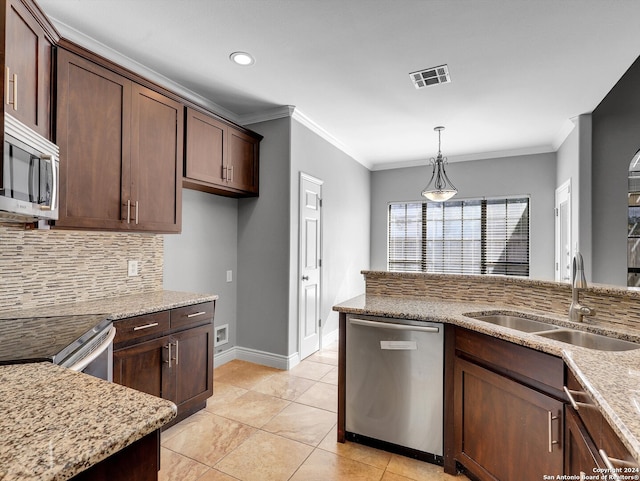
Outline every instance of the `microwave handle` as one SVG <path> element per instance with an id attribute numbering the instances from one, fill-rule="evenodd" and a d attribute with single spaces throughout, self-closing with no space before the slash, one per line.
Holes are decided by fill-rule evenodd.
<path id="1" fill-rule="evenodd" d="M 52 189 L 51 204 L 50 208 L 53 210 L 57 208 L 58 188 L 58 184 L 57 180 L 58 174 L 58 166 L 54 159 L 52 155 L 48 154 L 44 154 L 40 157 L 42 161 L 47 161 L 51 163 L 52 179 Z"/>

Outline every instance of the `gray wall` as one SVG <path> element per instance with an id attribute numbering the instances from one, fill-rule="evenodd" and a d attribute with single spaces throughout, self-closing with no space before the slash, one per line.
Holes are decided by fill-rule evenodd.
<path id="1" fill-rule="evenodd" d="M 321 318 L 323 322 L 323 336 L 338 329 L 338 314 L 332 311 L 332 306 L 364 292 L 364 280 L 360 270 L 369 269 L 370 249 L 370 171 L 293 118 L 292 126 L 291 205 L 291 244 L 292 248 L 291 267 L 291 306 L 290 353 L 297 350 L 298 324 L 298 274 L 299 174 L 303 172 L 324 181 L 323 188 L 323 272 Z"/>
<path id="2" fill-rule="evenodd" d="M 585 272 L 588 280 L 592 280 L 593 265 L 592 254 L 592 205 L 591 201 L 592 183 L 591 167 L 592 163 L 591 129 L 592 121 L 590 114 L 583 114 L 573 120 L 574 128 L 557 151 L 557 161 L 556 188 L 571 178 L 571 198 L 572 220 L 571 234 L 572 238 L 572 252 L 577 244 L 585 263 Z"/>
<path id="3" fill-rule="evenodd" d="M 531 249 L 530 254 L 530 278 L 554 280 L 554 218 L 553 214 L 556 179 L 556 153 L 542 154 L 452 163 L 447 166 L 447 173 L 459 191 L 456 197 L 460 199 L 469 198 L 518 195 L 527 194 L 531 195 L 530 214 Z M 417 201 L 422 200 L 420 193 L 431 177 L 431 167 L 425 166 L 372 172 L 371 203 L 371 268 L 377 270 L 387 270 L 387 203 L 394 201 Z"/>
<path id="4" fill-rule="evenodd" d="M 627 260 L 628 170 L 631 159 L 640 148 L 640 91 L 637 87 L 640 83 L 640 57 L 633 64 L 592 113 L 592 150 L 593 163 L 592 167 L 593 223 L 593 278 L 595 282 L 616 285 L 627 285 Z"/>
<path id="5" fill-rule="evenodd" d="M 186 189 L 183 190 L 182 234 L 164 235 L 163 289 L 201 293 L 218 294 L 220 297 L 216 304 L 215 326 L 229 324 L 229 342 L 221 346 L 215 352 L 220 352 L 237 344 L 236 328 L 237 272 L 237 234 L 238 200 Z M 234 278 L 232 283 L 226 283 L 226 270 L 232 270 Z"/>
<path id="6" fill-rule="evenodd" d="M 242 347 L 285 356 L 289 354 L 288 343 L 289 314 L 290 212 L 290 117 L 271 121 L 253 124 L 248 127 L 264 136 L 260 146 L 260 194 L 258 198 L 240 199 L 238 213 L 238 337 Z"/>

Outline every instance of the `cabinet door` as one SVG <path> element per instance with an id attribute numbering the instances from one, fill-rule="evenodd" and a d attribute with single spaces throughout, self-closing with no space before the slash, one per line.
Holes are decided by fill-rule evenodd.
<path id="1" fill-rule="evenodd" d="M 228 143 L 227 161 L 228 177 L 228 186 L 235 188 L 251 193 L 258 193 L 259 166 L 258 161 L 259 144 L 256 139 L 240 131 L 230 128 L 227 135 Z"/>
<path id="2" fill-rule="evenodd" d="M 595 468 L 604 467 L 599 465 L 599 455 L 596 454 L 597 449 L 593 440 L 587 431 L 583 423 L 570 407 L 565 406 L 565 463 L 564 474 L 578 476 L 581 480 L 580 476 L 588 475 L 592 476 Z"/>
<path id="3" fill-rule="evenodd" d="M 541 481 L 543 476 L 562 472 L 563 467 L 562 430 L 563 403 L 509 379 L 456 357 L 454 407 L 456 420 L 455 432 L 456 458 L 480 480 L 503 480 Z"/>
<path id="4" fill-rule="evenodd" d="M 131 220 L 130 229 L 160 232 L 179 232 L 181 228 L 181 196 L 183 149 L 183 105 L 149 89 L 133 83 L 132 94 L 132 102 L 131 175 L 129 180 L 131 184 Z"/>
<path id="5" fill-rule="evenodd" d="M 129 184 L 131 112 L 131 81 L 63 49 L 59 49 L 57 57 L 57 110 L 56 141 L 60 148 L 60 214 L 55 226 L 66 227 L 120 230 L 128 219 L 127 201 L 130 197 Z"/>
<path id="6" fill-rule="evenodd" d="M 6 8 L 6 51 L 5 55 L 4 90 L 5 111 L 45 137 L 49 139 L 51 135 L 50 122 L 51 74 L 52 45 L 41 26 L 26 8 L 20 0 L 8 0 Z"/>
<path id="7" fill-rule="evenodd" d="M 174 356 L 173 352 L 169 353 L 169 336 L 159 338 L 113 352 L 113 382 L 153 395 L 167 399 L 172 399 L 174 392 L 173 378 L 172 374 L 173 360 L 170 369 L 169 364 L 169 355 Z"/>
<path id="8" fill-rule="evenodd" d="M 210 116 L 188 108 L 186 126 L 186 142 L 185 177 L 195 180 L 218 185 L 226 185 L 226 172 L 223 168 L 225 160 L 226 125 Z"/>
<path id="9" fill-rule="evenodd" d="M 176 377 L 176 385 L 174 401 L 178 407 L 178 413 L 188 410 L 200 403 L 204 403 L 213 393 L 213 324 L 211 323 L 200 327 L 194 328 L 172 335 L 172 340 L 176 354 L 176 359 L 173 367 Z"/>

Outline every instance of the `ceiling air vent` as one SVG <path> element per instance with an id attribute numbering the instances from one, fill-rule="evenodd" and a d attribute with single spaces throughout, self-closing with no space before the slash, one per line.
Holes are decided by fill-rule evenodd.
<path id="1" fill-rule="evenodd" d="M 416 89 L 421 89 L 430 86 L 445 83 L 451 83 L 451 81 L 447 64 L 410 73 L 410 77 Z"/>

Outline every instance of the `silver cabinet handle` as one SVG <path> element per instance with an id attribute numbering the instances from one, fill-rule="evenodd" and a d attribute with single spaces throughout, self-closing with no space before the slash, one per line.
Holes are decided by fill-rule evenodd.
<path id="1" fill-rule="evenodd" d="M 228 180 L 227 167 L 223 165 L 221 168 L 222 172 L 221 176 L 224 181 L 226 181 Z"/>
<path id="2" fill-rule="evenodd" d="M 308 281 L 309 280 L 309 276 L 302 276 L 302 280 L 304 281 Z"/>
<path id="3" fill-rule="evenodd" d="M 388 329 L 411 331 L 415 331 L 435 333 L 439 333 L 439 328 L 431 326 L 419 326 L 391 323 L 373 321 L 354 318 L 351 318 L 349 321 L 351 324 L 377 328 Z"/>
<path id="4" fill-rule="evenodd" d="M 566 386 L 563 386 L 563 390 L 564 390 L 574 410 L 578 411 L 580 407 L 587 408 L 592 408 L 596 406 L 584 402 L 576 401 L 573 396 L 576 395 L 583 395 L 586 393 L 582 391 L 569 390 Z"/>
<path id="5" fill-rule="evenodd" d="M 552 427 L 552 423 L 554 420 L 558 420 L 560 418 L 557 416 L 553 416 L 553 415 L 552 411 L 548 411 L 548 438 L 549 442 L 548 449 L 549 453 L 553 453 L 553 445 L 555 444 L 559 444 L 559 441 L 553 439 Z"/>
<path id="6" fill-rule="evenodd" d="M 175 342 L 175 356 L 174 361 L 175 359 L 175 365 L 178 365 L 179 361 L 179 342 L 177 339 Z"/>
<path id="7" fill-rule="evenodd" d="M 608 456 L 604 450 L 600 448 L 599 453 L 602 459 L 612 478 L 608 479 L 621 480 L 617 473 L 621 473 L 621 469 L 614 466 L 614 463 L 621 467 L 636 468 L 637 470 L 637 464 Z"/>
<path id="8" fill-rule="evenodd" d="M 580 394 L 580 392 L 576 391 L 572 391 L 567 388 L 567 386 L 563 386 L 563 389 L 567 396 L 574 410 L 578 411 L 579 409 L 579 404 L 575 400 L 573 397 L 573 394 Z"/>
<path id="9" fill-rule="evenodd" d="M 5 79 L 7 87 L 6 94 L 6 103 L 13 106 L 13 110 L 16 111 L 18 110 L 18 103 L 17 99 L 18 93 L 17 88 L 18 90 L 18 83 L 17 74 L 14 73 L 12 77 L 10 74 L 10 70 L 9 67 L 6 67 L 6 79 Z M 8 85 L 13 84 L 12 93 L 10 90 Z M 11 101 L 10 94 L 13 93 L 13 98 Z"/>
<path id="10" fill-rule="evenodd" d="M 163 348 L 168 349 L 168 360 L 167 360 L 163 362 L 168 363 L 169 370 L 170 369 L 172 368 L 171 360 L 172 362 L 171 349 L 172 344 L 170 342 Z"/>
<path id="11" fill-rule="evenodd" d="M 127 200 L 127 224 L 131 223 L 130 222 L 130 209 L 131 201 L 129 200 Z"/>
<path id="12" fill-rule="evenodd" d="M 135 203 L 135 224 L 138 225 L 139 213 L 139 203 L 137 200 Z"/>
<path id="13" fill-rule="evenodd" d="M 206 314 L 206 311 L 202 311 L 198 312 L 187 315 L 187 318 L 191 318 L 201 316 Z"/>
<path id="14" fill-rule="evenodd" d="M 158 324 L 158 322 L 154 322 L 156 323 L 151 323 L 144 325 L 134 327 L 133 331 L 137 331 L 146 329 L 157 326 Z"/>
<path id="15" fill-rule="evenodd" d="M 227 169 L 230 171 L 230 175 L 228 181 L 233 182 L 233 174 L 234 170 L 233 165 Z"/>

